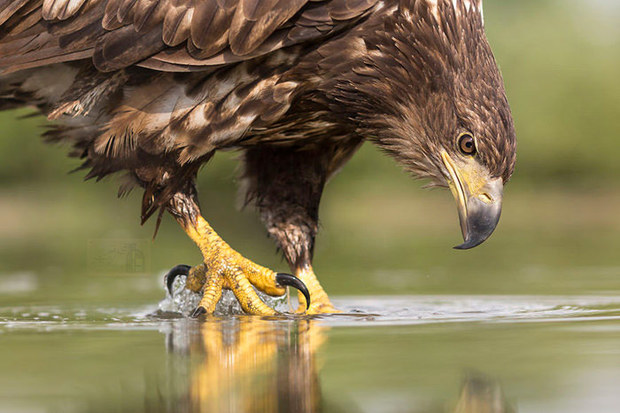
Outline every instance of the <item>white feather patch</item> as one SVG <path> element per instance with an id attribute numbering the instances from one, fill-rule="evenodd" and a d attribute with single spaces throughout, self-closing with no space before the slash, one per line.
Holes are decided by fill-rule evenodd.
<path id="1" fill-rule="evenodd" d="M 458 10 L 459 3 L 463 3 L 468 11 L 470 11 L 473 5 L 477 11 L 481 14 L 483 21 L 484 21 L 482 0 L 451 0 L 454 7 Z M 439 2 L 445 0 L 426 0 L 431 8 L 433 13 L 439 22 L 440 16 L 438 10 L 438 6 Z"/>

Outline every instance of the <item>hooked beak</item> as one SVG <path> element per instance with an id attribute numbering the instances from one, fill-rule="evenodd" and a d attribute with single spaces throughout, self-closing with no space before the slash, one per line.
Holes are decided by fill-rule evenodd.
<path id="1" fill-rule="evenodd" d="M 450 176 L 448 184 L 456 200 L 464 243 L 453 248 L 458 249 L 470 249 L 482 244 L 492 234 L 500 219 L 503 193 L 503 183 L 502 178 L 491 178 L 487 170 L 472 158 L 467 160 L 455 162 L 446 152 L 442 152 L 442 159 Z"/>

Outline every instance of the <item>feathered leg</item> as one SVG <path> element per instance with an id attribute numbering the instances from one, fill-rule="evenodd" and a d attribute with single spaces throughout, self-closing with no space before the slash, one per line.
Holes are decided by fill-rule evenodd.
<path id="1" fill-rule="evenodd" d="M 308 309 L 309 313 L 330 313 L 337 312 L 318 280 L 312 268 L 312 261 L 315 238 L 318 230 L 318 210 L 322 192 L 327 179 L 341 166 L 345 163 L 359 146 L 359 141 L 355 140 L 300 149 L 274 146 L 247 150 L 244 157 L 246 193 L 246 202 L 252 202 L 257 207 L 271 237 L 274 238 L 295 275 L 306 285 L 310 293 L 311 303 Z M 300 310 L 305 307 L 306 299 L 300 294 Z"/>
<path id="2" fill-rule="evenodd" d="M 194 311 L 193 316 L 213 313 L 221 296 L 223 287 L 232 290 L 246 313 L 260 315 L 273 315 L 277 312 L 265 304 L 258 296 L 253 287 L 272 296 L 282 296 L 285 292 L 285 286 L 292 286 L 299 289 L 307 295 L 307 290 L 300 281 L 288 274 L 277 273 L 250 261 L 234 250 L 222 239 L 202 216 L 197 203 L 195 195 L 184 192 L 175 194 L 170 201 L 168 210 L 177 220 L 191 239 L 195 242 L 202 252 L 204 259 L 204 264 L 190 269 L 185 267 L 188 274 L 186 285 L 188 289 L 197 292 L 202 292 L 203 296 L 198 308 Z M 175 271 L 172 276 L 178 275 L 179 271 Z M 174 270 L 184 269 L 179 266 Z"/>

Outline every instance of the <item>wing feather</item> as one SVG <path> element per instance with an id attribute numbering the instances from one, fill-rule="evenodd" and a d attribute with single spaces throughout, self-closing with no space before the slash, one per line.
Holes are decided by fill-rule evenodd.
<path id="1" fill-rule="evenodd" d="M 133 19 L 134 10 L 136 6 L 141 0 L 122 0 L 118 2 L 118 7 L 116 11 L 116 18 L 119 23 L 128 22 Z"/>
<path id="2" fill-rule="evenodd" d="M 374 5 L 377 2 L 373 0 L 346 0 L 342 1 L 338 1 L 330 2 L 329 7 L 329 14 L 332 19 L 339 20 L 346 20 L 354 18 L 364 11 L 368 9 Z"/>
<path id="3" fill-rule="evenodd" d="M 91 57 L 96 67 L 103 71 L 112 71 L 136 64 L 162 71 L 182 71 L 205 70 L 210 66 L 232 63 L 250 59 L 295 44 L 316 40 L 345 28 L 368 13 L 379 0 L 0 0 L 0 72 L 10 72 L 24 68 Z"/>
<path id="4" fill-rule="evenodd" d="M 241 0 L 232 21 L 229 34 L 229 39 L 230 47 L 233 53 L 239 55 L 244 55 L 250 53 L 254 50 L 264 41 L 280 26 L 296 14 L 306 2 L 306 0 Z"/>
<path id="5" fill-rule="evenodd" d="M 42 17 L 46 20 L 64 20 L 74 15 L 84 4 L 87 0 L 44 0 L 42 8 Z"/>
<path id="6" fill-rule="evenodd" d="M 233 17 L 235 13 L 236 4 L 231 5 L 227 4 L 221 5 L 216 2 L 211 1 L 198 3 L 194 10 L 194 15 L 191 24 L 191 42 L 188 44 L 190 53 L 197 58 L 206 58 L 224 49 L 228 43 L 228 31 Z"/>
<path id="7" fill-rule="evenodd" d="M 14 15 L 27 4 L 29 0 L 2 0 L 0 3 L 0 26 L 6 22 L 10 18 Z"/>
<path id="8" fill-rule="evenodd" d="M 100 44 L 95 48 L 93 56 L 93 62 L 98 69 L 104 71 L 114 71 L 131 65 L 161 51 L 165 46 L 162 39 L 162 35 L 161 26 L 158 26 L 149 31 L 143 32 L 136 32 L 132 26 L 124 26 L 123 28 L 107 33 L 102 40 Z"/>
<path id="9" fill-rule="evenodd" d="M 162 23 L 166 13 L 169 8 L 169 2 L 165 0 L 141 0 L 136 3 L 134 7 L 133 20 L 133 26 L 134 30 L 140 32 L 148 30 Z"/>
<path id="10" fill-rule="evenodd" d="M 165 16 L 163 24 L 163 34 L 162 34 L 164 43 L 169 46 L 176 46 L 187 40 L 190 35 L 192 16 L 193 18 L 194 9 L 181 6 L 179 7 L 172 7 Z"/>

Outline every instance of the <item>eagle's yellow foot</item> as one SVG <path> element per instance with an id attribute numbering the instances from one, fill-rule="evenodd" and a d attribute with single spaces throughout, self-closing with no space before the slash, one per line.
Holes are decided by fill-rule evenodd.
<path id="1" fill-rule="evenodd" d="M 296 312 L 301 313 L 305 312 L 309 314 L 320 314 L 339 313 L 341 312 L 334 307 L 327 294 L 322 287 L 313 271 L 312 267 L 308 266 L 296 271 L 296 275 L 305 285 L 309 291 L 311 300 L 309 307 L 305 297 L 301 292 L 299 295 L 299 306 Z"/>
<path id="2" fill-rule="evenodd" d="M 265 304 L 258 296 L 254 288 L 274 297 L 284 295 L 286 286 L 291 286 L 300 290 L 301 294 L 311 299 L 305 286 L 300 280 L 290 274 L 278 273 L 256 264 L 245 258 L 226 243 L 219 236 L 202 217 L 198 217 L 194 223 L 183 227 L 199 247 L 204 257 L 204 264 L 191 268 L 187 266 L 177 266 L 170 271 L 167 281 L 170 290 L 175 277 L 182 274 L 187 275 L 186 287 L 190 290 L 196 292 L 202 291 L 203 296 L 197 308 L 192 315 L 196 317 L 203 314 L 212 314 L 215 310 L 217 304 L 221 297 L 223 288 L 231 289 L 244 311 L 249 314 L 260 315 L 276 315 L 276 311 Z"/>
<path id="3" fill-rule="evenodd" d="M 229 273 L 230 266 L 222 271 L 207 271 L 207 265 L 203 264 L 195 267 L 191 267 L 187 265 L 179 265 L 170 270 L 166 276 L 166 282 L 168 290 L 172 295 L 174 282 L 177 276 L 182 275 L 186 276 L 185 287 L 189 290 L 203 295 L 198 306 L 190 316 L 195 317 L 205 314 L 212 314 L 221 297 L 223 288 L 227 288 L 232 290 L 246 313 L 258 315 L 276 315 L 276 311 L 266 305 L 258 296 L 251 285 L 272 296 L 284 295 L 284 287 L 290 286 L 299 290 L 302 296 L 310 298 L 309 294 L 303 283 L 292 275 L 284 273 L 274 273 L 273 281 L 269 287 L 258 286 L 250 279 L 236 270 Z"/>

